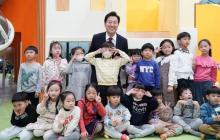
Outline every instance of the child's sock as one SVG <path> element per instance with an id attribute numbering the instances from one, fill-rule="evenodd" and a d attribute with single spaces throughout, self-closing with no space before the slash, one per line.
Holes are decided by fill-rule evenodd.
<path id="1" fill-rule="evenodd" d="M 104 134 L 104 138 L 107 139 L 109 139 L 109 136 L 106 134 Z"/>
<path id="2" fill-rule="evenodd" d="M 97 123 L 96 129 L 95 130 L 95 134 L 99 133 L 99 131 L 100 133 L 103 128 L 103 125 L 101 123 Z"/>

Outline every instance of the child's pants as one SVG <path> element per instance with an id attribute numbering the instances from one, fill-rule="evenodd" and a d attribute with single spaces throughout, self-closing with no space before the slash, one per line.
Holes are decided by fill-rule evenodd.
<path id="1" fill-rule="evenodd" d="M 144 124 L 144 125 L 137 126 L 133 126 L 136 128 L 142 131 L 139 132 L 134 130 L 136 129 L 133 129 L 132 133 L 133 131 L 132 135 L 134 133 L 136 134 L 134 134 L 136 138 L 138 138 L 145 137 L 145 136 L 153 134 L 155 131 L 155 127 L 152 125 L 148 124 Z"/>
<path id="2" fill-rule="evenodd" d="M 182 126 L 185 132 L 189 132 L 191 129 L 196 130 L 200 129 L 199 128 L 203 123 L 203 121 L 199 118 L 192 119 L 188 118 L 183 118 L 179 116 L 174 116 L 173 118 L 173 122 Z"/>
<path id="3" fill-rule="evenodd" d="M 80 134 L 79 130 L 77 130 L 73 131 L 71 135 L 67 136 L 63 136 L 56 133 L 52 130 L 49 130 L 43 137 L 44 140 L 56 140 L 61 138 L 63 140 L 79 140 L 80 138 Z"/>
<path id="4" fill-rule="evenodd" d="M 215 135 L 213 136 L 219 135 L 220 137 L 220 125 L 218 126 L 214 126 L 213 124 L 213 126 L 206 124 L 202 124 L 199 129 L 202 133 L 210 135 Z"/>
<path id="5" fill-rule="evenodd" d="M 25 127 L 23 127 L 11 126 L 11 127 L 4 130 L 0 132 L 0 140 L 9 140 L 17 137 L 21 139 L 19 140 L 31 140 L 33 136 L 32 132 L 25 129 Z"/>

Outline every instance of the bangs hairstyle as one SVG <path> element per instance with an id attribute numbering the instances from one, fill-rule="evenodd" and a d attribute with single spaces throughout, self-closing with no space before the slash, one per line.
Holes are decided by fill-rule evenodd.
<path id="1" fill-rule="evenodd" d="M 191 35 L 187 32 L 182 32 L 177 35 L 177 40 L 181 40 L 182 38 L 187 37 L 190 39 L 191 39 Z"/>
<path id="2" fill-rule="evenodd" d="M 167 42 L 172 46 L 172 50 L 171 54 L 174 54 L 175 48 L 173 41 L 169 39 L 164 39 L 160 44 L 160 48 L 162 48 L 163 44 Z M 158 57 L 161 56 L 165 55 L 162 51 L 161 49 L 156 56 Z"/>
<path id="3" fill-rule="evenodd" d="M 120 18 L 115 11 L 112 11 L 106 15 L 104 19 L 104 23 L 106 23 L 108 19 L 108 18 L 112 16 L 117 18 L 118 22 L 119 25 L 120 21 Z"/>
<path id="4" fill-rule="evenodd" d="M 66 92 L 62 92 L 60 95 L 60 100 L 63 104 L 65 100 L 68 95 L 72 95 L 74 98 L 75 104 L 76 102 L 75 94 L 73 92 L 69 91 L 64 91 Z"/>
<path id="5" fill-rule="evenodd" d="M 104 42 L 101 46 L 101 48 L 113 48 L 114 46 L 114 44 L 110 42 Z"/>
<path id="6" fill-rule="evenodd" d="M 150 49 L 151 50 L 154 52 L 154 47 L 151 43 L 147 43 L 143 45 L 141 49 L 141 53 L 142 52 L 146 49 Z"/>
<path id="7" fill-rule="evenodd" d="M 121 96 L 122 94 L 122 90 L 116 85 L 112 85 L 114 86 L 110 86 L 107 90 L 107 95 L 108 97 L 113 96 Z"/>
<path id="8" fill-rule="evenodd" d="M 210 47 L 209 52 L 209 56 L 213 56 L 212 55 L 211 42 L 207 39 L 203 39 L 199 41 L 198 46 L 199 47 L 200 46 L 202 42 L 206 42 Z"/>
<path id="9" fill-rule="evenodd" d="M 162 91 L 161 90 L 153 89 L 155 90 L 151 90 L 150 93 L 153 94 L 151 95 L 155 97 L 162 96 Z"/>
<path id="10" fill-rule="evenodd" d="M 50 44 L 49 55 L 50 58 L 53 58 L 52 50 L 53 46 L 58 45 L 61 47 L 61 52 L 62 54 L 62 46 L 60 42 L 56 41 L 52 41 Z M 60 55 L 60 57 L 63 58 L 61 54 Z"/>
<path id="11" fill-rule="evenodd" d="M 85 95 L 86 93 L 89 88 L 90 87 L 94 88 L 96 91 L 98 95 L 98 88 L 96 83 L 90 83 L 89 85 L 88 83 L 85 87 Z"/>
<path id="12" fill-rule="evenodd" d="M 145 88 L 143 84 L 135 83 L 137 84 L 134 84 L 132 88 L 142 89 L 145 90 Z"/>
<path id="13" fill-rule="evenodd" d="M 131 49 L 130 48 L 129 53 L 130 56 L 135 55 L 140 55 L 141 57 L 141 53 L 140 49 Z"/>
<path id="14" fill-rule="evenodd" d="M 27 101 L 27 94 L 24 92 L 17 92 L 19 93 L 15 93 L 12 97 L 11 101 L 12 103 L 22 101 Z"/>
<path id="15" fill-rule="evenodd" d="M 31 45 L 27 47 L 24 51 L 24 53 L 29 50 L 31 50 L 35 52 L 35 54 L 38 54 L 38 48 L 35 46 Z"/>
<path id="16" fill-rule="evenodd" d="M 191 88 L 184 87 L 178 90 L 178 98 L 179 100 L 181 95 L 182 97 L 182 93 L 186 90 L 190 90 L 192 92 L 190 89 Z"/>
<path id="17" fill-rule="evenodd" d="M 71 55 L 73 56 L 77 50 L 80 50 L 78 49 L 82 50 L 82 51 L 85 55 L 85 51 L 82 47 L 78 46 L 72 49 L 71 50 Z"/>
<path id="18" fill-rule="evenodd" d="M 213 86 L 215 87 L 210 87 L 212 88 L 208 89 L 206 93 L 207 95 L 212 94 L 219 94 L 220 96 L 220 88 Z"/>

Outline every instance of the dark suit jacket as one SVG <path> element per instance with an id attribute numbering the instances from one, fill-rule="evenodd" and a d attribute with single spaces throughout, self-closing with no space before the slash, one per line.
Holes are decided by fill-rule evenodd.
<path id="1" fill-rule="evenodd" d="M 102 32 L 102 33 L 95 34 L 92 39 L 91 45 L 89 51 L 89 53 L 95 51 L 99 49 L 104 42 L 106 42 L 106 32 Z M 116 42 L 116 48 L 121 50 L 128 54 L 128 46 L 127 39 L 118 34 L 117 33 Z M 97 83 L 96 74 L 94 66 L 92 66 L 92 71 L 91 82 Z M 100 55 L 95 56 L 97 57 L 101 57 L 101 53 Z M 119 86 L 120 84 L 120 80 L 117 81 L 119 81 L 118 84 Z"/>

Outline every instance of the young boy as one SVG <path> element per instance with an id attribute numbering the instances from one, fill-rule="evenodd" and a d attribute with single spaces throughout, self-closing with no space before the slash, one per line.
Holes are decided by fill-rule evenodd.
<path id="1" fill-rule="evenodd" d="M 131 57 L 130 55 L 131 59 L 131 63 L 126 64 L 125 71 L 128 77 L 127 78 L 128 88 L 127 86 L 127 91 L 129 91 L 133 86 L 136 82 L 135 78 L 135 74 L 137 63 L 141 58 L 141 54 L 139 49 L 133 49 L 135 50 L 131 50 Z"/>
<path id="2" fill-rule="evenodd" d="M 107 97 L 106 99 L 107 88 L 113 85 L 117 85 L 118 80 L 118 76 L 121 65 L 122 66 L 129 62 L 130 60 L 129 56 L 127 54 L 120 50 L 115 48 L 113 44 L 113 43 L 106 42 L 104 43 L 103 43 L 101 48 L 94 52 L 92 52 L 86 55 L 85 58 L 85 59 L 93 65 L 95 66 L 97 79 L 99 87 L 100 93 L 101 99 L 102 97 L 102 102 L 104 106 L 107 104 Z M 96 58 L 94 57 L 98 54 L 102 54 L 102 58 Z M 111 57 L 114 55 L 118 53 L 120 56 L 119 58 L 118 56 L 113 58 Z"/>
<path id="3" fill-rule="evenodd" d="M 127 107 L 131 114 L 131 116 L 130 123 L 136 128 L 140 129 L 141 131 L 142 132 L 136 131 L 137 132 L 133 131 L 137 134 L 133 135 L 136 137 L 144 137 L 148 135 L 153 134 L 155 130 L 155 128 L 153 125 L 147 124 L 150 118 L 149 119 L 150 112 L 156 109 L 158 105 L 156 98 L 152 97 L 152 95 L 148 92 L 145 91 L 145 87 L 143 85 L 139 84 L 135 84 L 132 89 L 125 94 L 122 98 L 122 104 L 126 107 Z"/>
<path id="4" fill-rule="evenodd" d="M 182 126 L 184 131 L 193 135 L 198 136 L 204 136 L 199 132 L 198 131 L 199 127 L 201 126 L 203 122 L 202 121 L 199 117 L 200 115 L 200 107 L 198 102 L 192 100 L 192 94 L 189 88 L 183 88 L 179 90 L 179 100 L 174 108 L 174 113 L 173 122 Z"/>
<path id="5" fill-rule="evenodd" d="M 18 78 L 17 87 L 17 92 L 26 92 L 27 94 L 27 99 L 30 100 L 31 104 L 32 104 L 36 107 L 38 105 L 39 101 L 39 94 L 41 91 L 41 76 L 42 78 L 41 72 L 42 74 L 41 65 L 37 62 L 36 61 L 36 57 L 38 53 L 38 49 L 34 46 L 28 46 L 24 51 L 26 59 L 26 62 L 21 64 L 20 66 Z"/>
<path id="6" fill-rule="evenodd" d="M 22 92 L 20 93 L 15 93 L 12 98 L 13 110 L 13 112 L 11 116 L 11 122 L 12 126 L 0 132 L 0 140 L 9 140 L 19 136 L 20 140 L 31 140 L 33 136 L 32 132 L 25 129 L 25 126 L 30 123 L 34 123 L 37 119 L 38 114 L 37 114 L 32 104 L 31 106 L 27 100 L 26 95 L 26 94 Z"/>
<path id="7" fill-rule="evenodd" d="M 177 91 L 181 89 L 182 88 L 188 88 L 192 89 L 193 75 L 194 74 L 193 71 L 192 66 L 193 58 L 193 54 L 190 53 L 188 49 L 188 45 L 189 47 L 191 37 L 189 33 L 187 32 L 182 32 L 177 35 L 177 41 L 179 45 L 179 49 L 177 49 L 174 53 L 174 57 L 177 62 L 178 62 L 176 68 L 175 67 L 176 71 L 177 84 Z"/>
<path id="8" fill-rule="evenodd" d="M 160 87 L 160 72 L 159 67 L 157 63 L 157 62 L 152 59 L 153 58 L 154 50 L 154 46 L 152 44 L 148 43 L 147 43 L 143 45 L 141 49 L 141 54 L 143 58 L 143 59 L 138 62 L 136 68 L 135 77 L 137 81 L 137 83 L 143 84 L 145 86 L 145 90 L 148 91 L 152 90 L 153 89 L 159 89 Z"/>
<path id="9" fill-rule="evenodd" d="M 220 139 L 220 101 L 220 89 L 216 87 L 214 87 L 212 88 L 207 90 L 207 94 L 206 97 L 208 101 L 208 102 L 203 104 L 201 107 L 201 116 L 200 116 L 204 123 L 200 128 L 199 128 L 201 132 L 206 134 L 215 136 L 217 138 L 215 139 Z"/>
<path id="10" fill-rule="evenodd" d="M 159 105 L 157 109 L 152 112 L 151 113 L 151 118 L 149 122 L 153 125 L 155 126 L 156 132 L 157 133 L 160 135 L 161 140 L 165 140 L 168 138 L 166 137 L 176 136 L 182 134 L 183 130 L 182 126 L 179 125 L 172 122 L 173 112 L 172 108 L 168 105 L 170 105 L 170 103 L 165 103 L 165 105 L 162 101 L 163 97 L 162 96 L 162 91 L 158 90 L 152 90 L 151 93 L 157 100 Z"/>
<path id="11" fill-rule="evenodd" d="M 109 136 L 113 138 L 119 138 L 122 140 L 128 140 L 130 136 L 132 139 L 137 132 L 141 133 L 141 130 L 137 129 L 130 125 L 130 121 L 131 115 L 128 109 L 120 103 L 121 92 L 122 92 L 120 88 L 117 86 L 111 86 L 107 89 L 108 103 L 105 108 L 106 110 L 106 115 L 104 119 L 105 138 L 109 138 L 107 137 Z M 126 134 L 121 133 L 125 131 L 127 131 L 129 135 L 128 137 Z"/>

